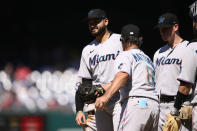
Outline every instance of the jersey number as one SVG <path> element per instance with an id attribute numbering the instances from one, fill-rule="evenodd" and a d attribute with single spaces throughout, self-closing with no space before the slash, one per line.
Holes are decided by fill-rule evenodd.
<path id="1" fill-rule="evenodd" d="M 147 67 L 147 78 L 148 84 L 154 87 L 155 83 L 154 78 L 155 73 L 153 69 L 148 66 Z"/>

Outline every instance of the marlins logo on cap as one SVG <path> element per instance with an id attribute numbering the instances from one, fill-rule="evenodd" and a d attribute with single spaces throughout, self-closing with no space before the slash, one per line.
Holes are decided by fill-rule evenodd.
<path id="1" fill-rule="evenodd" d="M 158 25 L 157 23 L 156 27 L 170 27 L 174 25 L 179 23 L 178 20 L 177 16 L 175 14 L 167 12 L 167 13 L 162 14 L 159 18 L 158 21 Z"/>
<path id="2" fill-rule="evenodd" d="M 159 17 L 159 22 L 157 23 L 163 23 L 165 19 L 166 18 L 161 17 L 160 19 Z"/>

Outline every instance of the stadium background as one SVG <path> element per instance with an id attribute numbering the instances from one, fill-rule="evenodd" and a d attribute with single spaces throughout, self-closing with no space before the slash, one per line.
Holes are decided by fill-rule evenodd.
<path id="1" fill-rule="evenodd" d="M 98 1 L 86 0 L 61 1 L 43 0 L 36 0 L 20 1 L 8 0 L 6 1 L 1 1 L 0 8 L 0 63 L 0 130 L 5 131 L 33 130 L 36 131 L 65 131 L 80 130 L 74 122 L 74 103 L 75 81 L 77 70 L 79 66 L 81 52 L 84 46 L 90 42 L 93 38 L 89 33 L 86 21 L 84 21 L 88 11 L 92 8 L 100 8 L 106 10 L 110 20 L 109 28 L 114 32 L 119 33 L 122 26 L 129 23 L 137 24 L 141 29 L 144 39 L 144 43 L 141 49 L 152 58 L 155 51 L 163 45 L 158 29 L 153 29 L 157 22 L 159 15 L 168 11 L 177 14 L 180 21 L 180 33 L 183 38 L 187 40 L 192 40 L 192 22 L 188 14 L 189 10 L 188 6 L 194 1 L 184 0 L 172 0 L 142 1 L 106 1 L 102 0 Z"/>

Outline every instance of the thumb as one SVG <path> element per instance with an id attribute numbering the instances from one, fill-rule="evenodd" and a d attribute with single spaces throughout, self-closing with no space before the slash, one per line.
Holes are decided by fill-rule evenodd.
<path id="1" fill-rule="evenodd" d="M 85 115 L 82 116 L 83 122 L 84 124 L 86 120 L 85 118 Z"/>

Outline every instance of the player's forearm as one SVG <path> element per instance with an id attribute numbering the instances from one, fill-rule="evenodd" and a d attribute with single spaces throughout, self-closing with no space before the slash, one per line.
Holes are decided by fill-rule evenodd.
<path id="1" fill-rule="evenodd" d="M 129 75 L 128 74 L 123 72 L 119 72 L 119 74 L 118 72 L 114 79 L 111 85 L 111 87 L 109 87 L 109 88 L 105 94 L 105 96 L 109 99 L 119 90 L 122 88 L 127 81 L 129 77 Z"/>
<path id="2" fill-rule="evenodd" d="M 178 91 L 185 95 L 188 95 L 190 90 L 192 86 L 192 84 L 184 82 L 181 82 L 181 83 L 178 90 L 180 90 Z"/>
<path id="3" fill-rule="evenodd" d="M 182 104 L 187 100 L 189 93 L 190 89 L 192 86 L 193 85 L 182 81 L 181 80 L 180 84 L 176 97 L 175 104 L 174 102 L 174 107 L 179 110 L 180 109 Z"/>
<path id="4" fill-rule="evenodd" d="M 84 102 L 80 96 L 78 91 L 76 91 L 75 98 L 76 112 L 83 111 L 84 103 Z"/>
<path id="5" fill-rule="evenodd" d="M 76 111 L 76 112 L 81 111 L 83 111 L 84 104 L 84 100 L 81 95 L 80 95 L 78 90 L 77 89 L 75 96 Z M 92 85 L 92 79 L 88 79 L 82 78 L 82 83 L 88 85 Z"/>
<path id="6" fill-rule="evenodd" d="M 105 90 L 106 91 L 111 87 L 112 83 L 111 81 L 110 83 L 104 84 L 102 86 Z"/>

